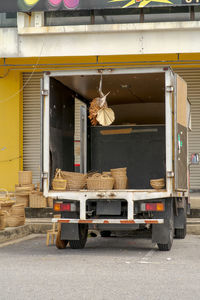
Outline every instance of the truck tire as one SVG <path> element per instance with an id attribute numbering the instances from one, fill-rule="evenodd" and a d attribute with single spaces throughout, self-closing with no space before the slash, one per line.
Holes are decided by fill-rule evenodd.
<path id="1" fill-rule="evenodd" d="M 186 225 L 185 223 L 184 228 L 180 229 L 175 229 L 175 238 L 180 239 L 184 239 L 186 235 Z"/>
<path id="2" fill-rule="evenodd" d="M 62 240 L 60 239 L 61 235 L 61 231 L 59 230 L 56 237 L 56 245 L 57 249 L 65 249 L 68 243 L 68 241 L 66 240 Z"/>
<path id="3" fill-rule="evenodd" d="M 79 240 L 70 240 L 69 242 L 70 248 L 75 249 L 82 249 L 84 248 L 87 241 L 88 229 L 88 225 L 84 224 L 79 224 Z"/>
<path id="4" fill-rule="evenodd" d="M 174 217 L 173 212 L 171 218 L 171 219 L 169 223 L 169 235 L 168 242 L 165 244 L 158 243 L 157 245 L 160 251 L 169 251 L 171 248 L 173 243 L 174 231 Z"/>
<path id="5" fill-rule="evenodd" d="M 100 233 L 101 237 L 110 237 L 111 235 L 111 231 L 101 231 Z"/>

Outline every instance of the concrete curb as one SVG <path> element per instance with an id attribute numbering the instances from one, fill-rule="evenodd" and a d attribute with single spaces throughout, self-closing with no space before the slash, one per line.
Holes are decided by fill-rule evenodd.
<path id="1" fill-rule="evenodd" d="M 41 233 L 45 234 L 47 231 L 48 230 L 52 228 L 52 224 L 50 223 L 36 223 L 32 224 L 26 224 L 22 226 L 16 227 L 9 227 L 2 231 L 0 231 L 0 243 L 2 243 L 13 240 L 21 238 L 31 234 L 37 234 Z"/>

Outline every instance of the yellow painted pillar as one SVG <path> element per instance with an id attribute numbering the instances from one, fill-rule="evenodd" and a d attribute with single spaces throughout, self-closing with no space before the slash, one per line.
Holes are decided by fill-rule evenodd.
<path id="1" fill-rule="evenodd" d="M 16 182 L 18 184 L 18 172 L 22 167 L 22 132 L 23 128 L 22 123 L 22 77 L 20 71 L 10 71 L 2 77 L 0 75 L 0 187 L 8 190 L 9 191 L 14 191 Z"/>

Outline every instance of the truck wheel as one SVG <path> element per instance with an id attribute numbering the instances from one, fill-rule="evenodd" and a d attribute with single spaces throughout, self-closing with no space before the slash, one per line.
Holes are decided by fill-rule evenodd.
<path id="1" fill-rule="evenodd" d="M 75 249 L 83 249 L 85 246 L 87 240 L 88 230 L 88 225 L 83 224 L 79 224 L 79 240 L 70 240 L 69 242 L 70 248 Z"/>
<path id="2" fill-rule="evenodd" d="M 65 249 L 68 243 L 68 241 L 66 240 L 62 240 L 60 239 L 61 235 L 61 231 L 59 230 L 56 237 L 56 245 L 57 249 Z"/>
<path id="3" fill-rule="evenodd" d="M 101 231 L 100 233 L 101 237 L 110 237 L 111 235 L 111 231 Z"/>
<path id="4" fill-rule="evenodd" d="M 175 238 L 180 239 L 184 239 L 186 235 L 186 224 L 185 224 L 183 229 L 175 229 Z"/>
<path id="5" fill-rule="evenodd" d="M 172 217 L 169 224 L 169 234 L 168 243 L 164 244 L 160 244 L 160 243 L 157 244 L 160 251 L 169 251 L 171 248 L 173 243 L 174 231 L 174 223 L 173 218 L 175 217 Z"/>

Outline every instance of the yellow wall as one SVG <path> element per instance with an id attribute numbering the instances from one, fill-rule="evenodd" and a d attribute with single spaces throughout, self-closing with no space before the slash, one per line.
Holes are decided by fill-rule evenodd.
<path id="1" fill-rule="evenodd" d="M 22 154 L 22 137 L 21 132 L 22 128 L 21 124 L 22 118 L 21 104 L 22 94 L 20 90 L 21 86 L 21 75 L 19 71 L 10 71 L 3 79 L 0 75 L 0 188 L 6 189 L 10 191 L 14 191 L 14 187 L 18 180 L 18 172 L 22 165 L 22 160 L 20 157 Z"/>

